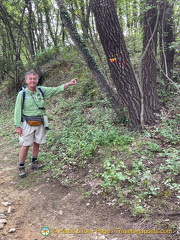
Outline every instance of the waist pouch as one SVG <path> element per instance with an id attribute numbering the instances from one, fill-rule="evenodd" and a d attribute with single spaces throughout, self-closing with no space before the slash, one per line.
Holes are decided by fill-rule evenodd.
<path id="1" fill-rule="evenodd" d="M 41 116 L 24 116 L 25 119 L 27 123 L 31 126 L 38 126 L 42 124 L 43 122 L 43 117 Z"/>

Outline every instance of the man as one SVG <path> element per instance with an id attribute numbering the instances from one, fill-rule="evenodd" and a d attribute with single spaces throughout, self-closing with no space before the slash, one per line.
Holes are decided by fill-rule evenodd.
<path id="1" fill-rule="evenodd" d="M 46 128 L 45 130 L 45 123 L 44 119 L 45 113 L 44 103 L 44 99 L 60 93 L 62 92 L 70 86 L 77 84 L 76 77 L 69 82 L 60 86 L 56 87 L 37 87 L 38 81 L 38 74 L 32 71 L 33 72 L 28 72 L 25 76 L 25 80 L 27 84 L 27 88 L 24 90 L 19 92 L 16 101 L 14 115 L 14 123 L 16 127 L 16 132 L 20 137 L 22 145 L 19 154 L 19 175 L 21 178 L 26 177 L 25 168 L 25 162 L 30 145 L 32 148 L 32 169 L 40 169 L 45 165 L 41 165 L 37 160 L 39 151 L 40 144 L 44 144 L 46 140 L 45 135 Z"/>

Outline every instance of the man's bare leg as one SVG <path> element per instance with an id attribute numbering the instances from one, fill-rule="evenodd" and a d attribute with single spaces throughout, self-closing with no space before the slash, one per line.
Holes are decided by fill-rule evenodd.
<path id="1" fill-rule="evenodd" d="M 25 168 L 24 164 L 28 153 L 29 147 L 30 146 L 23 146 L 22 144 L 22 146 L 19 153 L 19 176 L 22 178 L 26 177 Z"/>

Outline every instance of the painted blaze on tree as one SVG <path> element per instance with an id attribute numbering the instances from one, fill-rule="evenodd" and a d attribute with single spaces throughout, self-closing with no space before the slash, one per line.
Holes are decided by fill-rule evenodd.
<path id="1" fill-rule="evenodd" d="M 145 124 L 153 123 L 154 119 L 153 114 L 148 115 L 143 113 L 145 108 L 147 113 L 152 111 L 152 109 L 149 109 L 149 105 L 145 106 L 143 102 L 143 94 L 141 85 L 136 78 L 134 73 L 126 46 L 122 30 L 121 30 L 118 18 L 113 0 L 91 0 L 91 4 L 93 12 L 95 17 L 97 29 L 106 55 L 112 78 L 118 93 L 123 103 L 127 108 L 133 126 L 139 125 L 143 120 Z M 153 119 L 149 119 L 150 116 Z"/>

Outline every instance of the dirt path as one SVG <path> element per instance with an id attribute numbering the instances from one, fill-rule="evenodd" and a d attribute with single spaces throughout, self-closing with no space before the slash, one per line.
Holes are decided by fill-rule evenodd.
<path id="1" fill-rule="evenodd" d="M 99 203 L 99 204 L 89 201 L 82 196 L 81 186 L 63 186 L 59 181 L 51 182 L 47 176 L 41 175 L 43 180 L 33 185 L 34 178 L 37 176 L 33 172 L 29 172 L 29 174 L 25 180 L 17 178 L 17 165 L 15 159 L 18 155 L 18 149 L 12 146 L 7 146 L 4 140 L 1 137 L 0 142 L 0 205 L 1 217 L 5 215 L 7 222 L 0 231 L 0 240 L 12 240 L 16 239 L 25 240 L 35 240 L 46 239 L 50 240 L 57 239 L 89 240 L 94 239 L 107 239 L 116 240 L 120 239 L 125 240 L 146 240 L 171 239 L 165 234 L 139 234 L 121 233 L 120 230 L 125 230 L 132 229 L 136 230 L 141 229 L 146 229 L 146 225 L 142 222 L 132 222 L 132 220 L 121 208 L 117 208 Z M 47 227 L 51 230 L 49 236 L 44 236 L 44 234 L 48 234 L 43 227 Z M 31 186 L 27 186 L 28 182 Z"/>

